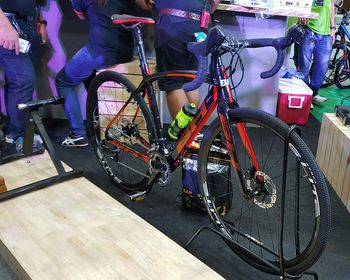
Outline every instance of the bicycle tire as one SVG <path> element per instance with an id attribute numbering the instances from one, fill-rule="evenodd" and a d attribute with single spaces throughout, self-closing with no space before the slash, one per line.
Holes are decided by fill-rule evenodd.
<path id="1" fill-rule="evenodd" d="M 333 45 L 331 56 L 329 60 L 327 71 L 325 75 L 323 83 L 321 87 L 328 87 L 334 84 L 335 82 L 335 74 L 337 65 L 342 58 L 343 60 L 343 54 L 340 54 L 339 56 L 339 52 L 342 52 L 343 53 L 341 48 L 339 48 L 339 42 Z"/>
<path id="2" fill-rule="evenodd" d="M 276 184 L 279 183 L 278 170 L 282 168 L 283 156 L 278 153 L 278 148 L 283 149 L 284 145 L 283 141 L 289 130 L 287 125 L 275 117 L 262 111 L 244 108 L 230 110 L 230 123 L 234 130 L 234 125 L 238 123 L 244 123 L 256 154 L 261 151 L 262 157 L 258 157 L 261 172 L 259 176 L 264 176 L 266 189 L 269 187 L 269 193 L 275 193 L 276 197 L 270 196 L 270 201 L 259 201 L 260 197 L 251 201 L 244 201 L 239 191 L 235 191 L 236 185 L 232 181 L 231 206 L 224 218 L 220 216 L 215 206 L 215 197 L 211 197 L 211 193 L 223 193 L 217 190 L 220 186 L 210 185 L 207 170 L 208 163 L 214 164 L 222 161 L 222 156 L 212 153 L 219 148 L 225 150 L 226 141 L 217 143 L 217 139 L 223 139 L 222 128 L 218 119 L 211 123 L 204 136 L 199 153 L 199 183 L 202 196 L 211 219 L 215 228 L 235 243 L 225 240 L 228 246 L 241 258 L 249 264 L 262 271 L 273 274 L 280 274 L 277 270 L 262 262 L 256 255 L 261 254 L 262 259 L 279 268 L 279 256 L 259 247 L 254 241 L 262 242 L 274 252 L 278 251 L 274 246 L 278 241 L 279 218 L 278 214 L 280 199 Z M 296 132 L 292 132 L 289 148 L 289 160 L 293 154 L 295 159 L 288 162 L 286 201 L 286 217 L 290 218 L 292 214 L 289 210 L 293 209 L 291 197 L 293 193 L 291 186 L 293 182 L 291 166 L 296 166 L 296 161 L 301 162 L 304 177 L 300 177 L 301 183 L 300 207 L 311 203 L 313 207 L 313 213 L 308 209 L 300 221 L 300 254 L 296 254 L 296 249 L 292 247 L 290 242 L 294 242 L 294 228 L 285 220 L 284 240 L 288 239 L 288 243 L 283 245 L 285 259 L 284 264 L 285 272 L 291 275 L 298 275 L 306 270 L 314 264 L 325 249 L 330 230 L 330 204 L 327 186 L 323 175 L 318 166 L 312 153 Z M 240 148 L 244 148 L 240 138 L 234 137 L 235 150 L 240 160 L 241 167 L 245 172 L 245 183 L 252 188 L 259 185 L 254 185 L 254 179 L 250 178 L 251 170 L 245 168 L 250 166 L 251 159 L 249 155 L 240 153 Z M 267 161 L 272 150 L 271 157 L 276 160 L 275 165 L 270 166 Z M 261 150 L 256 147 L 256 143 L 261 143 Z M 242 199 L 241 206 L 236 202 Z M 306 236 L 306 231 L 309 231 L 310 235 Z M 309 224 L 309 220 L 313 221 L 313 224 Z M 267 221 L 266 217 L 273 219 Z M 274 227 L 276 232 L 271 232 Z M 237 229 L 242 232 L 237 234 Z M 275 136 L 271 140 L 271 135 Z M 231 174 L 230 178 L 235 178 Z M 271 233 L 266 233 L 269 229 Z M 258 130 L 262 128 L 267 130 Z M 262 203 L 259 207 L 258 203 Z"/>
<path id="3" fill-rule="evenodd" d="M 343 89 L 349 89 L 350 87 L 350 64 L 349 57 L 347 61 L 346 62 L 343 58 L 342 60 L 338 62 L 336 69 L 335 76 L 335 83 L 338 88 Z"/>
<path id="4" fill-rule="evenodd" d="M 148 162 L 121 148 L 118 147 L 122 146 L 147 154 L 147 147 L 143 141 L 149 144 L 149 139 L 155 139 L 155 130 L 149 108 L 140 94 L 136 94 L 124 108 L 120 116 L 115 118 L 116 114 L 120 112 L 129 97 L 136 89 L 132 82 L 122 75 L 118 73 L 110 71 L 104 71 L 95 77 L 90 85 L 87 100 L 87 125 L 90 139 L 96 155 L 104 171 L 112 180 L 117 186 L 125 191 L 140 191 L 146 188 L 148 176 Z M 140 110 L 135 111 L 138 107 Z"/>

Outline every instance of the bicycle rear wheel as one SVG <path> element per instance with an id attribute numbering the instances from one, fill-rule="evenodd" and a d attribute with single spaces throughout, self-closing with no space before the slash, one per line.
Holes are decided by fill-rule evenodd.
<path id="1" fill-rule="evenodd" d="M 340 43 L 338 40 L 333 46 L 332 52 L 330 58 L 328 68 L 324 78 L 324 83 L 323 81 L 322 87 L 327 87 L 335 83 L 335 78 L 336 68 L 338 64 L 343 58 L 344 54 L 343 50 L 340 45 Z"/>
<path id="2" fill-rule="evenodd" d="M 223 194 L 220 186 L 209 180 L 209 176 L 212 172 L 212 166 L 230 160 L 227 154 L 226 143 L 221 125 L 219 120 L 214 121 L 207 130 L 200 148 L 199 157 L 199 179 L 202 195 L 209 214 L 215 227 L 233 242 L 225 240 L 230 248 L 240 257 L 248 263 L 263 271 L 274 274 L 279 274 L 277 270 L 264 263 L 260 258 L 279 268 L 279 228 L 281 213 L 281 194 L 284 141 L 288 131 L 288 126 L 278 119 L 264 112 L 248 109 L 236 109 L 230 111 L 230 125 L 234 135 L 234 149 L 237 156 L 245 184 L 252 195 L 250 199 L 244 199 L 240 192 L 236 169 L 232 166 L 232 174 L 226 178 L 231 181 L 231 208 L 224 217 L 220 216 L 215 206 L 216 194 Z M 328 238 L 330 227 L 330 209 L 328 191 L 324 178 L 316 163 L 312 154 L 305 144 L 297 134 L 293 132 L 289 146 L 286 190 L 284 243 L 283 243 L 285 271 L 291 275 L 296 275 L 306 270 L 319 258 L 325 247 Z M 256 171 L 242 139 L 238 135 L 237 124 L 244 124 L 258 161 L 260 170 Z M 295 208 L 299 206 L 299 228 L 296 228 Z M 300 244 L 296 246 L 295 235 L 298 231 Z M 297 179 L 301 180 L 299 189 L 295 184 Z M 297 169 L 297 162 L 301 167 Z"/>
<path id="3" fill-rule="evenodd" d="M 87 124 L 89 133 L 94 150 L 97 157 L 106 174 L 110 177 L 117 186 L 127 191 L 132 191 L 143 190 L 146 186 L 148 175 L 148 163 L 147 152 L 150 147 L 150 143 L 149 139 L 155 135 L 151 114 L 144 100 L 140 94 L 136 94 L 130 99 L 131 93 L 135 92 L 135 86 L 125 77 L 115 72 L 105 71 L 95 77 L 90 85 L 87 101 Z"/>
<path id="4" fill-rule="evenodd" d="M 336 68 L 335 77 L 335 82 L 338 88 L 343 89 L 349 89 L 350 87 L 350 62 L 348 57 L 347 60 L 341 59 L 338 63 Z"/>

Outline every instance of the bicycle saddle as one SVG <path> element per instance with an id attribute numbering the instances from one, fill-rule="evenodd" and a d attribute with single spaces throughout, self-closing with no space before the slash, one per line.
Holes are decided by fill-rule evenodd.
<path id="1" fill-rule="evenodd" d="M 135 24 L 139 23 L 150 24 L 154 24 L 155 22 L 153 19 L 145 17 L 138 17 L 130 15 L 124 14 L 113 14 L 111 17 L 112 22 L 115 24 L 129 24 L 133 23 Z"/>

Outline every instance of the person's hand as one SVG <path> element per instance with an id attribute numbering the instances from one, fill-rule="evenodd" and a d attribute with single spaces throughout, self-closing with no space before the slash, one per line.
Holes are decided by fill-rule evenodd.
<path id="1" fill-rule="evenodd" d="M 298 19 L 298 23 L 302 25 L 306 25 L 308 22 L 308 18 L 303 17 L 299 17 Z"/>
<path id="2" fill-rule="evenodd" d="M 336 37 L 335 34 L 335 30 L 333 29 L 331 29 L 331 32 L 332 44 L 336 43 L 335 42 Z"/>
<path id="3" fill-rule="evenodd" d="M 137 0 L 135 1 L 138 6 L 142 9 L 147 10 L 152 10 L 154 4 L 154 0 Z"/>
<path id="4" fill-rule="evenodd" d="M 39 29 L 39 34 L 41 38 L 41 42 L 42 44 L 46 44 L 48 41 L 48 35 L 47 31 L 46 26 L 45 24 L 40 24 Z"/>
<path id="5" fill-rule="evenodd" d="M 18 32 L 14 29 L 10 23 L 11 22 L 3 22 L 0 26 L 0 47 L 11 50 L 15 50 L 15 52 L 18 56 L 19 52 L 19 37 Z"/>

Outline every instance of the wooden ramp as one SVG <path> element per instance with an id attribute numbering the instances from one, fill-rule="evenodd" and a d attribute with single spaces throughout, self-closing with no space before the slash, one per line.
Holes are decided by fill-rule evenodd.
<path id="1" fill-rule="evenodd" d="M 99 280 L 108 279 L 222 279 L 219 275 L 159 231 L 94 185 L 85 178 L 78 178 L 60 184 L 0 203 L 0 253 L 9 264 L 20 279 L 72 279 L 76 280 L 83 279 Z M 23 159 L 0 166 L 0 173 L 5 179 L 8 189 L 12 189 L 56 174 L 54 167 L 46 153 L 33 157 Z"/>

